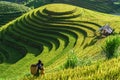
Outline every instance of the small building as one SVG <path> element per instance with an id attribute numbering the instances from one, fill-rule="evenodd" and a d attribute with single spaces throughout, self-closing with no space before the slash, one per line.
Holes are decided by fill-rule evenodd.
<path id="1" fill-rule="evenodd" d="M 110 24 L 107 24 L 103 26 L 104 27 L 99 28 L 99 32 L 100 31 L 102 35 L 108 36 L 108 35 L 112 34 L 113 30 L 109 25 Z"/>

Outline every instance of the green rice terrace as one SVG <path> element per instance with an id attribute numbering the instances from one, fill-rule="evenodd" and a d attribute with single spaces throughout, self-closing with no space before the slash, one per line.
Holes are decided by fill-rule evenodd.
<path id="1" fill-rule="evenodd" d="M 23 5 L 18 4 L 5 1 L 0 1 L 0 27 L 5 24 L 14 19 L 20 16 L 26 12 L 30 10 L 30 8 Z"/>
<path id="2" fill-rule="evenodd" d="M 47 5 L 46 5 L 30 11 L 14 20 L 1 27 L 0 28 L 0 80 L 55 80 L 85 80 L 100 79 L 98 80 L 105 79 L 109 80 L 113 79 L 118 80 L 120 79 L 120 69 L 119 44 L 120 39 L 119 35 L 117 35 L 120 31 L 120 17 L 93 11 L 83 8 L 71 5 L 65 4 L 49 4 Z M 37 77 L 37 78 L 32 77 L 31 73 L 30 72 L 30 66 L 31 64 L 35 64 L 39 59 L 44 63 L 45 73 L 45 75 Z M 106 24 L 107 23 L 109 23 L 112 28 L 116 30 L 113 32 L 117 34 L 107 36 L 109 37 L 101 38 L 99 37 L 99 33 L 97 32 L 100 27 Z M 67 64 L 69 60 L 72 60 L 71 64 Z"/>

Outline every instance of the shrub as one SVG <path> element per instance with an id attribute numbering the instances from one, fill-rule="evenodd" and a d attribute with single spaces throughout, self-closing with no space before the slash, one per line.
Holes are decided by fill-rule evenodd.
<path id="1" fill-rule="evenodd" d="M 110 37 L 107 39 L 105 44 L 102 48 L 105 53 L 107 58 L 109 59 L 115 57 L 117 58 L 120 54 L 119 51 L 120 41 L 120 37 L 118 36 L 112 36 L 114 37 Z"/>
<path id="2" fill-rule="evenodd" d="M 78 63 L 78 59 L 74 52 L 71 52 L 68 56 L 68 58 L 64 66 L 67 70 L 67 68 L 72 68 L 76 67 Z"/>

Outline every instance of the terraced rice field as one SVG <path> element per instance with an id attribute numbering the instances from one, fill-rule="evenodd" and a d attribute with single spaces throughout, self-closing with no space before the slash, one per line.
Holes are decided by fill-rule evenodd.
<path id="1" fill-rule="evenodd" d="M 95 63 L 105 59 L 104 55 L 100 54 L 101 48 L 99 47 L 103 44 L 104 40 L 105 39 L 99 39 L 95 34 L 99 27 L 103 26 L 104 24 L 109 22 L 111 24 L 112 28 L 116 28 L 120 22 L 120 17 L 118 17 L 106 14 L 96 12 L 70 5 L 64 4 L 49 4 L 31 11 L 27 13 L 13 21 L 0 28 L 0 73 L 2 72 L 1 76 L 0 74 L 0 79 L 17 79 L 22 77 L 28 74 L 30 74 L 30 70 L 29 69 L 31 64 L 36 63 L 38 59 L 40 59 L 44 62 L 45 70 L 46 74 L 52 73 L 57 70 L 62 65 L 66 62 L 67 57 L 72 50 L 78 58 L 83 59 L 87 59 L 92 58 L 92 59 Z M 115 32 L 119 32 L 119 28 L 118 27 L 115 31 Z"/>

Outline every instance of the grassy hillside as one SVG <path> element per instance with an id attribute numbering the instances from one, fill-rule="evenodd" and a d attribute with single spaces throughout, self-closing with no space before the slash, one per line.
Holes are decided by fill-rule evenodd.
<path id="1" fill-rule="evenodd" d="M 108 0 L 101 0 L 103 1 L 97 0 L 57 0 L 54 2 L 58 2 L 71 4 L 81 7 L 88 9 L 97 11 L 107 13 L 117 13 L 115 12 L 119 13 L 120 11 L 120 5 L 119 4 L 117 5 L 113 3 L 111 4 L 110 2 L 112 1 Z"/>
<path id="2" fill-rule="evenodd" d="M 74 5 L 85 8 L 101 12 L 108 13 L 120 13 L 120 1 L 118 0 L 114 1 L 116 0 L 101 0 L 103 1 L 99 0 L 23 0 L 25 1 L 19 0 L 3 0 L 5 1 L 9 1 L 18 3 L 23 4 L 29 7 L 36 8 L 46 4 L 53 3 L 65 3 Z"/>
<path id="3" fill-rule="evenodd" d="M 29 7 L 36 8 L 45 4 L 51 3 L 55 0 L 1 0 L 3 1 L 7 1 L 16 3 L 25 5 Z"/>
<path id="4" fill-rule="evenodd" d="M 26 12 L 30 10 L 30 8 L 26 7 L 26 6 L 14 3 L 4 1 L 0 1 L 0 26 L 1 26 L 12 20 Z"/>
<path id="5" fill-rule="evenodd" d="M 102 26 L 107 23 L 109 23 L 115 31 L 118 34 L 120 30 L 119 26 L 120 22 L 120 17 L 101 13 L 89 10 L 75 6 L 64 4 L 49 4 L 33 10 L 27 13 L 13 21 L 7 24 L 0 28 L 0 72 L 2 72 L 1 76 L 0 74 L 0 79 L 12 79 L 22 78 L 23 76 L 27 76 L 31 78 L 32 80 L 30 73 L 30 65 L 37 62 L 38 59 L 41 59 L 43 61 L 45 68 L 46 75 L 42 77 L 39 78 L 40 79 L 41 78 L 41 80 L 45 79 L 52 80 L 60 79 L 64 80 L 68 80 L 68 78 L 73 80 L 94 78 L 94 76 L 98 78 L 100 77 L 96 75 L 103 75 L 102 78 L 104 78 L 104 74 L 109 75 L 109 74 L 113 75 L 117 74 L 118 75 L 119 73 L 116 68 L 119 68 L 119 58 L 108 60 L 108 59 L 103 52 L 101 48 L 104 45 L 106 38 L 99 39 L 96 35 L 95 37 L 95 32 Z M 75 55 L 78 60 L 79 63 L 75 69 L 71 69 L 63 70 L 65 68 L 64 65 L 68 59 L 69 55 Z M 108 73 L 107 70 L 111 68 L 112 73 Z M 112 62 L 114 67 L 110 66 L 111 67 L 106 67 L 108 66 L 107 64 L 111 65 Z M 105 71 L 107 72 L 102 72 L 101 70 Z M 53 76 L 55 77 L 50 77 Z M 119 77 L 114 77 L 117 78 Z"/>

